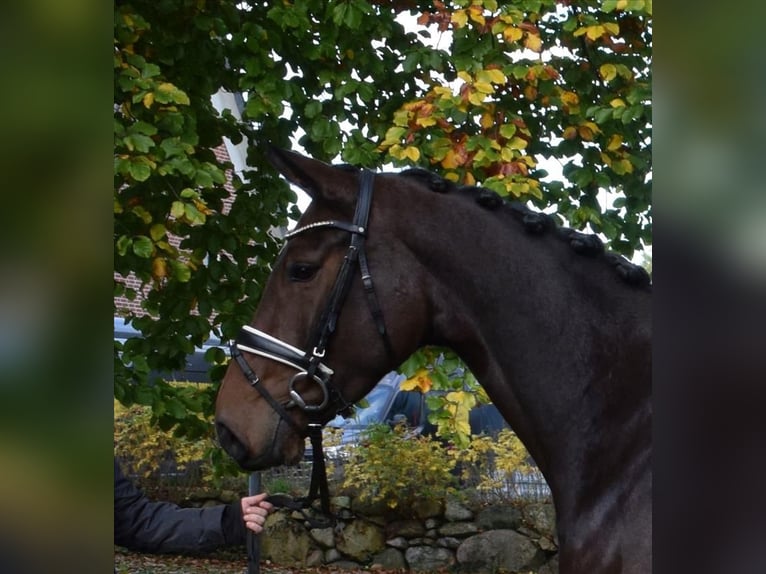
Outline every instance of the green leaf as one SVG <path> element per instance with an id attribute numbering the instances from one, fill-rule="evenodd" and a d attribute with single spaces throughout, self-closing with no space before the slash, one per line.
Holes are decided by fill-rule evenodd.
<path id="1" fill-rule="evenodd" d="M 306 106 L 304 111 L 306 118 L 313 118 L 319 114 L 320 114 L 322 110 L 322 106 L 321 102 L 317 101 L 310 101 Z"/>
<path id="2" fill-rule="evenodd" d="M 138 158 L 131 161 L 129 165 L 129 172 L 132 178 L 140 182 L 146 181 L 150 177 L 151 173 L 151 167 L 144 161 L 140 161 L 144 158 Z"/>
<path id="3" fill-rule="evenodd" d="M 171 207 L 170 213 L 172 217 L 177 219 L 182 217 L 185 212 L 185 203 L 177 200 L 172 202 Z"/>
<path id="4" fill-rule="evenodd" d="M 417 371 L 425 367 L 426 362 L 422 352 L 416 352 L 407 359 L 397 370 L 408 378 L 413 376 Z"/>
<path id="5" fill-rule="evenodd" d="M 118 239 L 115 244 L 117 251 L 120 256 L 124 256 L 126 254 L 132 243 L 131 239 L 125 235 L 121 235 Z"/>
<path id="6" fill-rule="evenodd" d="M 166 235 L 167 230 L 164 224 L 160 223 L 151 226 L 150 231 L 150 235 L 153 241 L 158 241 Z"/>
<path id="7" fill-rule="evenodd" d="M 517 129 L 514 124 L 503 124 L 499 129 L 500 135 L 507 139 L 509 139 L 515 136 Z"/>
<path id="8" fill-rule="evenodd" d="M 143 236 L 139 236 L 133 239 L 132 245 L 132 249 L 135 255 L 144 258 L 150 258 L 153 252 L 153 243 L 149 237 Z"/>
<path id="9" fill-rule="evenodd" d="M 180 282 L 184 283 L 189 281 L 191 277 L 191 269 L 184 263 L 180 261 L 176 260 L 172 260 L 169 262 L 172 270 L 173 277 Z"/>

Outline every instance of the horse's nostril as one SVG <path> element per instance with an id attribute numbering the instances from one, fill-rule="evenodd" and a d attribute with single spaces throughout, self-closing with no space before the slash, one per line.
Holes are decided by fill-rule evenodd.
<path id="1" fill-rule="evenodd" d="M 222 421 L 216 421 L 215 426 L 220 445 L 236 462 L 241 463 L 247 458 L 247 450 L 245 446 L 229 428 Z"/>

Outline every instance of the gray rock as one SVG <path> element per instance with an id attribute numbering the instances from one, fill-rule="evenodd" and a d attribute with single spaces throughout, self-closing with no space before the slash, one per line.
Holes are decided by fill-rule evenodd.
<path id="1" fill-rule="evenodd" d="M 436 518 L 427 518 L 424 523 L 424 527 L 428 530 L 434 529 L 438 527 L 439 525 L 439 520 Z"/>
<path id="2" fill-rule="evenodd" d="M 336 496 L 331 499 L 331 504 L 336 510 L 345 509 L 351 509 L 351 498 L 348 496 Z"/>
<path id="3" fill-rule="evenodd" d="M 526 524 L 540 534 L 550 537 L 552 537 L 555 531 L 555 513 L 553 505 L 549 503 L 530 503 L 523 508 L 523 514 Z"/>
<path id="4" fill-rule="evenodd" d="M 395 548 L 402 549 L 406 549 L 409 545 L 406 539 L 402 537 L 396 537 L 386 541 L 386 545 Z"/>
<path id="5" fill-rule="evenodd" d="M 424 519 L 440 516 L 443 511 L 443 502 L 438 500 L 426 499 L 415 500 L 411 510 L 415 518 Z"/>
<path id="6" fill-rule="evenodd" d="M 394 521 L 387 525 L 385 531 L 388 538 L 400 537 L 409 538 L 414 538 L 424 536 L 424 528 L 421 521 L 411 520 Z"/>
<path id="7" fill-rule="evenodd" d="M 318 567 L 324 564 L 324 555 L 322 551 L 318 549 L 314 550 L 309 552 L 307 557 L 305 563 L 307 567 Z"/>
<path id="8" fill-rule="evenodd" d="M 452 537 L 445 537 L 437 539 L 437 545 L 441 547 L 452 549 L 457 549 L 461 542 L 459 539 Z"/>
<path id="9" fill-rule="evenodd" d="M 433 572 L 445 568 L 451 568 L 455 563 L 455 557 L 452 551 L 445 548 L 437 548 L 426 546 L 414 546 L 406 550 L 405 557 L 406 563 L 411 570 Z"/>
<path id="10" fill-rule="evenodd" d="M 510 529 L 516 529 L 522 524 L 522 515 L 519 509 L 514 506 L 506 505 L 496 505 L 481 510 L 476 517 L 475 521 L 481 530 Z"/>
<path id="11" fill-rule="evenodd" d="M 334 531 L 332 527 L 317 529 L 311 529 L 310 534 L 313 540 L 317 542 L 322 548 L 329 548 L 333 547 L 335 542 L 334 537 Z"/>
<path id="12" fill-rule="evenodd" d="M 292 520 L 284 513 L 273 513 L 266 521 L 264 532 L 261 536 L 261 558 L 279 564 L 305 566 L 308 555 L 316 548 L 307 530 L 300 524 Z"/>
<path id="13" fill-rule="evenodd" d="M 354 560 L 364 563 L 368 561 L 375 553 L 382 551 L 385 547 L 385 540 L 383 529 L 375 525 L 359 520 L 347 524 L 338 538 L 336 547 L 340 552 Z"/>
<path id="14" fill-rule="evenodd" d="M 472 572 L 493 573 L 499 571 L 505 571 L 516 572 L 528 569 L 531 565 L 535 564 L 539 549 L 530 539 L 511 530 L 495 530 L 473 536 L 463 541 L 456 552 L 456 558 L 462 569 Z"/>
<path id="15" fill-rule="evenodd" d="M 435 540 L 422 537 L 420 538 L 411 539 L 408 543 L 412 546 L 435 546 Z"/>
<path id="16" fill-rule="evenodd" d="M 341 559 L 343 557 L 338 550 L 334 548 L 331 548 L 326 551 L 324 556 L 324 560 L 325 564 L 333 563 Z"/>
<path id="17" fill-rule="evenodd" d="M 457 501 L 450 499 L 446 501 L 444 516 L 446 520 L 452 522 L 469 520 L 473 518 L 473 512 Z"/>
<path id="18" fill-rule="evenodd" d="M 406 564 L 403 553 L 401 551 L 394 548 L 387 548 L 375 555 L 372 559 L 370 568 L 373 569 L 381 568 L 387 570 L 397 570 L 406 568 Z"/>
<path id="19" fill-rule="evenodd" d="M 454 522 L 452 523 L 447 523 L 441 526 L 438 533 L 442 536 L 457 537 L 466 537 L 478 533 L 479 530 L 476 524 L 471 522 Z"/>

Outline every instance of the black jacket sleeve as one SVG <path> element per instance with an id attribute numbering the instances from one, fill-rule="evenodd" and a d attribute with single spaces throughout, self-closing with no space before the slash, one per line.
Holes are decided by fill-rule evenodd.
<path id="1" fill-rule="evenodd" d="M 195 554 L 208 552 L 225 545 L 244 544 L 246 536 L 239 503 L 201 508 L 183 508 L 173 503 L 161 501 L 152 501 L 124 475 L 116 458 L 114 464 L 114 543 L 132 550 L 150 553 L 184 553 Z"/>

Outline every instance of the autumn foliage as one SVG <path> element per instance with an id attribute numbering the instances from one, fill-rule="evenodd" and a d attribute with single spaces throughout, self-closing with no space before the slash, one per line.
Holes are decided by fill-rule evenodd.
<path id="1" fill-rule="evenodd" d="M 178 423 L 199 433 L 198 419 L 212 409 L 211 401 L 177 396 L 170 386 L 149 383 L 150 373 L 177 370 L 191 351 L 212 333 L 229 340 L 252 315 L 281 243 L 269 232 L 296 217 L 294 192 L 269 168 L 264 152 L 266 143 L 288 148 L 297 143 L 313 157 L 371 168 L 419 165 L 465 185 L 479 184 L 557 215 L 570 226 L 603 234 L 610 248 L 629 256 L 651 243 L 651 84 L 652 0 L 511 0 L 455 0 L 448 2 L 342 0 L 259 3 L 136 0 L 114 6 L 114 247 L 115 295 L 140 300 L 143 314 L 132 321 L 145 338 L 115 350 L 115 395 L 123 404 L 142 403 L 161 413 L 154 418 L 167 429 Z M 214 154 L 225 138 L 247 147 L 247 166 L 240 172 Z M 243 95 L 242 109 L 217 111 L 210 98 L 220 90 Z M 445 433 L 465 437 L 460 416 L 438 422 Z M 213 380 L 221 376 L 222 349 L 210 353 Z M 427 377 L 439 388 L 449 374 L 437 367 Z M 451 395 L 455 413 L 465 411 L 466 395 Z M 139 290 L 125 284 L 128 275 L 142 282 Z M 419 369 L 403 368 L 410 377 Z"/>

